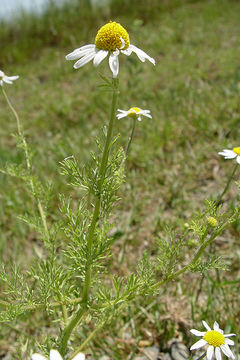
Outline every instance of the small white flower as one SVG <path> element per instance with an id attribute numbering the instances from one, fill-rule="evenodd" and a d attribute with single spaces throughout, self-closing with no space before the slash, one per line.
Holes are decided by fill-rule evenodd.
<path id="1" fill-rule="evenodd" d="M 53 350 L 50 350 L 49 360 L 63 360 L 61 356 L 57 350 L 51 349 Z M 40 354 L 36 353 L 32 355 L 32 360 L 46 360 L 48 359 Z M 75 360 L 85 360 L 85 355 L 83 353 L 79 353 L 72 359 Z"/>
<path id="2" fill-rule="evenodd" d="M 123 118 L 124 117 L 137 117 L 137 120 L 139 121 L 143 120 L 141 118 L 141 116 L 145 116 L 149 118 L 153 118 L 152 117 L 150 114 L 150 110 L 144 110 L 140 108 L 136 107 L 132 107 L 127 111 L 119 109 L 116 111 L 120 112 L 115 116 L 119 119 Z"/>
<path id="3" fill-rule="evenodd" d="M 65 57 L 68 60 L 79 60 L 74 64 L 74 68 L 77 69 L 83 66 L 92 60 L 94 65 L 94 66 L 98 66 L 109 54 L 109 65 L 111 70 L 113 74 L 113 78 L 116 78 L 118 76 L 119 68 L 119 61 L 118 57 L 120 53 L 122 53 L 128 56 L 135 52 L 140 61 L 145 62 L 146 59 L 155 65 L 155 60 L 152 58 L 142 50 L 131 44 L 127 31 L 119 24 L 115 22 L 110 22 L 101 27 L 98 32 L 95 39 L 95 44 L 89 44 L 76 49 Z"/>
<path id="4" fill-rule="evenodd" d="M 215 351 L 215 359 L 220 360 L 222 359 L 220 348 L 227 357 L 231 359 L 235 359 L 233 354 L 229 347 L 230 346 L 234 345 L 234 342 L 227 337 L 235 336 L 235 334 L 224 334 L 223 330 L 219 329 L 219 325 L 216 321 L 214 322 L 213 331 L 205 321 L 202 322 L 207 331 L 203 332 L 193 329 L 189 331 L 196 336 L 200 336 L 203 338 L 196 342 L 189 350 L 195 350 L 201 348 L 206 345 L 209 345 L 207 351 L 207 355 L 206 353 L 207 360 L 212 360 Z"/>
<path id="5" fill-rule="evenodd" d="M 218 153 L 219 155 L 224 156 L 224 159 L 232 159 L 236 158 L 237 163 L 240 164 L 240 147 L 236 147 L 231 150 L 225 149 L 221 152 Z"/>
<path id="6" fill-rule="evenodd" d="M 14 80 L 16 80 L 20 77 L 18 76 L 10 76 L 10 77 L 6 75 L 5 74 L 4 72 L 0 70 L 0 86 L 2 86 L 4 81 L 5 83 L 9 84 L 12 84 Z"/>

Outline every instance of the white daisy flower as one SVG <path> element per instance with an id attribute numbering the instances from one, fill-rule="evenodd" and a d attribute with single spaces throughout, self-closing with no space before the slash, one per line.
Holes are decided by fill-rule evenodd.
<path id="1" fill-rule="evenodd" d="M 144 110 L 140 108 L 136 107 L 132 107 L 127 111 L 119 109 L 116 111 L 120 112 L 115 116 L 119 119 L 123 118 L 124 117 L 137 117 L 137 120 L 139 121 L 143 120 L 141 118 L 141 116 L 145 116 L 149 118 L 153 118 L 152 117 L 150 114 L 150 110 Z"/>
<path id="2" fill-rule="evenodd" d="M 60 354 L 57 350 L 51 349 L 53 350 L 50 350 L 49 360 L 63 360 Z M 36 353 L 32 355 L 32 360 L 47 360 L 47 358 L 40 354 Z M 83 353 L 79 353 L 72 359 L 75 360 L 85 360 L 85 355 Z"/>
<path id="3" fill-rule="evenodd" d="M 4 72 L 0 70 L 0 86 L 2 86 L 4 82 L 8 84 L 12 84 L 14 80 L 16 80 L 20 77 L 18 76 L 9 76 L 5 75 L 5 73 Z"/>
<path id="4" fill-rule="evenodd" d="M 213 331 L 205 321 L 202 322 L 207 331 L 203 332 L 193 329 L 190 330 L 192 334 L 203 337 L 202 339 L 196 342 L 189 350 L 195 350 L 201 348 L 206 345 L 209 345 L 207 351 L 207 355 L 206 353 L 207 360 L 212 360 L 214 353 L 216 360 L 221 360 L 222 358 L 220 349 L 229 359 L 235 359 L 233 354 L 229 347 L 230 344 L 231 347 L 235 343 L 227 337 L 235 336 L 235 334 L 224 334 L 223 330 L 219 329 L 219 325 L 216 321 L 214 322 Z"/>
<path id="5" fill-rule="evenodd" d="M 152 58 L 142 50 L 131 44 L 130 43 L 129 35 L 127 32 L 119 23 L 110 21 L 110 22 L 101 27 L 98 32 L 95 39 L 95 44 L 86 45 L 76 49 L 65 57 L 68 60 L 79 60 L 74 64 L 74 68 L 77 69 L 83 66 L 92 60 L 94 65 L 94 66 L 98 66 L 109 54 L 109 65 L 111 70 L 113 74 L 113 78 L 117 77 L 119 70 L 119 61 L 118 57 L 120 53 L 122 53 L 128 56 L 133 52 L 135 52 L 139 59 L 144 63 L 146 59 L 155 65 L 155 60 Z"/>
<path id="6" fill-rule="evenodd" d="M 218 153 L 219 155 L 224 156 L 224 159 L 232 159 L 236 158 L 237 163 L 240 164 L 240 147 L 236 147 L 231 150 L 225 149 L 221 152 Z"/>

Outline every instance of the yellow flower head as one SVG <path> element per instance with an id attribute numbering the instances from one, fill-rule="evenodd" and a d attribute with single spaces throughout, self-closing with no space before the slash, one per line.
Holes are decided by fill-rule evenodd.
<path id="1" fill-rule="evenodd" d="M 116 22 L 114 22 L 110 21 L 110 22 L 101 27 L 98 32 L 95 39 L 95 44 L 98 49 L 100 49 L 110 51 L 114 51 L 118 49 L 124 50 L 128 48 L 130 44 L 129 34 L 127 32 L 121 25 Z"/>
<path id="2" fill-rule="evenodd" d="M 215 347 L 219 347 L 225 343 L 225 341 L 224 337 L 220 332 L 213 330 L 209 331 L 207 331 L 203 338 L 208 344 L 213 346 Z"/>
<path id="3" fill-rule="evenodd" d="M 233 147 L 233 152 L 240 156 L 240 147 L 235 147 L 234 149 Z"/>
<path id="4" fill-rule="evenodd" d="M 131 117 L 136 117 L 137 115 L 138 114 L 143 110 L 137 107 L 133 107 L 129 109 L 128 112 L 128 116 Z"/>
<path id="5" fill-rule="evenodd" d="M 201 331 L 194 329 L 190 329 L 191 333 L 197 336 L 201 337 L 201 339 L 191 346 L 190 351 L 194 350 L 199 349 L 203 347 L 208 346 L 206 353 L 207 360 L 212 360 L 214 354 L 216 359 L 217 360 L 222 360 L 221 351 L 230 359 L 233 360 L 235 359 L 235 357 L 231 350 L 229 346 L 233 346 L 234 342 L 228 337 L 235 336 L 235 334 L 224 334 L 223 330 L 219 329 L 219 324 L 215 321 L 212 330 L 209 326 L 204 320 L 203 323 L 204 326 L 207 331 Z"/>

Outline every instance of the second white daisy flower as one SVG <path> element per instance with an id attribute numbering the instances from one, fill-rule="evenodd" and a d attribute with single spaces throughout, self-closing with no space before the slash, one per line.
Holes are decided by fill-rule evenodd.
<path id="1" fill-rule="evenodd" d="M 143 119 L 140 117 L 144 116 L 149 118 L 153 118 L 152 117 L 150 113 L 150 110 L 144 110 L 140 108 L 136 107 L 133 107 L 128 110 L 127 111 L 119 109 L 116 111 L 120 112 L 115 116 L 119 119 L 123 118 L 124 117 L 132 117 L 132 118 L 136 117 L 138 121 L 141 121 Z"/>
<path id="2" fill-rule="evenodd" d="M 120 53 L 122 53 L 128 56 L 133 52 L 137 55 L 141 62 L 145 62 L 146 59 L 155 65 L 155 60 L 147 54 L 142 50 L 138 48 L 134 45 L 130 44 L 129 34 L 127 32 L 119 23 L 110 21 L 110 22 L 101 27 L 98 32 L 95 39 L 95 44 L 89 44 L 76 49 L 65 57 L 68 60 L 79 60 L 74 64 L 74 68 L 77 69 L 83 66 L 92 60 L 94 65 L 94 66 L 98 66 L 109 54 L 109 65 L 111 70 L 113 74 L 113 78 L 116 78 L 118 76 L 119 68 L 119 61 L 118 57 Z"/>
<path id="3" fill-rule="evenodd" d="M 189 330 L 196 336 L 202 337 L 202 339 L 196 342 L 189 350 L 195 350 L 203 347 L 208 344 L 207 353 L 207 360 L 212 360 L 214 353 L 217 360 L 222 360 L 221 351 L 230 359 L 235 359 L 233 354 L 229 347 L 230 346 L 234 345 L 234 342 L 228 338 L 236 334 L 224 334 L 223 330 L 219 329 L 219 325 L 216 321 L 214 322 L 213 331 L 205 321 L 202 322 L 207 331 L 202 332 L 194 329 Z"/>
<path id="4" fill-rule="evenodd" d="M 224 159 L 232 159 L 236 158 L 237 163 L 240 164 L 240 147 L 236 147 L 231 150 L 227 149 L 225 149 L 221 152 L 217 153 L 220 155 L 224 157 Z"/>
<path id="5" fill-rule="evenodd" d="M 2 83 L 13 84 L 13 81 L 17 80 L 20 77 L 18 76 L 7 76 L 4 72 L 0 70 L 0 86 L 1 86 L 4 84 Z"/>
<path id="6" fill-rule="evenodd" d="M 50 350 L 49 360 L 63 360 L 61 355 L 60 354 L 57 350 L 51 349 L 53 350 Z M 47 360 L 47 358 L 40 354 L 36 353 L 35 352 L 32 356 L 32 360 Z M 72 359 L 75 360 L 85 360 L 85 355 L 83 353 L 79 353 Z"/>

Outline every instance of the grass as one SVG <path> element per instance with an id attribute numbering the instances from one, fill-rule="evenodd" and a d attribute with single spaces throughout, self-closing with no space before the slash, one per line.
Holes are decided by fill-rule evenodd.
<path id="1" fill-rule="evenodd" d="M 140 64 L 134 56 L 121 58 L 120 69 L 120 93 L 119 108 L 124 109 L 134 106 L 151 109 L 153 121 L 145 120 L 138 124 L 134 141 L 127 164 L 127 177 L 119 195 L 125 199 L 120 202 L 113 219 L 116 223 L 113 268 L 116 273 L 124 274 L 135 265 L 136 259 L 146 248 L 154 251 L 154 240 L 156 236 L 167 238 L 166 226 L 181 231 L 195 210 L 204 208 L 204 200 L 221 191 L 234 165 L 231 161 L 225 161 L 217 155 L 217 151 L 239 145 L 240 128 L 239 93 L 240 86 L 239 37 L 240 3 L 233 1 L 210 0 L 199 2 L 141 2 L 115 2 L 110 15 L 128 29 L 132 43 L 143 49 L 157 60 L 156 70 L 149 64 Z M 64 157 L 74 154 L 83 164 L 94 146 L 93 138 L 105 122 L 109 94 L 100 91 L 97 86 L 101 81 L 97 71 L 110 75 L 105 61 L 96 71 L 90 64 L 78 71 L 72 70 L 72 63 L 65 61 L 64 56 L 76 47 L 93 41 L 97 28 L 105 21 L 106 13 L 99 18 L 90 11 L 87 2 L 81 13 L 69 7 L 57 12 L 53 18 L 51 9 L 39 20 L 30 17 L 17 23 L 15 27 L 8 26 L 0 30 L 3 41 L 0 67 L 9 75 L 20 74 L 20 79 L 13 86 L 6 89 L 20 115 L 28 141 L 35 151 L 34 170 L 44 181 L 51 181 L 53 188 L 50 222 L 60 218 L 58 193 L 71 194 L 76 200 L 81 195 L 67 187 L 64 178 L 60 175 L 59 163 Z M 139 351 L 138 341 L 147 339 L 152 343 L 158 343 L 164 351 L 168 340 L 175 336 L 182 337 L 188 346 L 191 342 L 188 330 L 202 319 L 217 320 L 233 332 L 239 332 L 239 280 L 235 284 L 230 281 L 239 279 L 239 223 L 234 223 L 222 239 L 216 243 L 216 248 L 226 259 L 230 271 L 221 273 L 222 283 L 217 282 L 215 273 L 203 278 L 200 284 L 199 275 L 187 275 L 154 298 L 141 299 L 110 327 L 104 330 L 101 343 L 97 340 L 90 345 L 95 357 L 104 352 L 114 359 L 130 358 Z M 0 247 L 1 260 L 6 261 L 30 264 L 34 254 L 42 250 L 37 235 L 17 218 L 33 206 L 20 180 L 0 175 L 1 220 Z M 6 353 L 24 355 L 24 349 L 18 344 L 25 343 L 27 350 L 34 339 L 41 342 L 45 337 L 43 329 L 55 335 L 48 318 L 39 313 L 22 319 L 16 324 L 5 324 L 1 329 L 0 347 Z M 0 168 L 7 162 L 22 162 L 22 156 L 11 134 L 16 133 L 16 123 L 1 96 L 0 101 Z M 120 144 L 126 146 L 131 124 L 124 119 L 117 123 L 116 131 L 121 133 Z M 226 201 L 233 207 L 240 198 L 233 183 Z M 79 329 L 80 342 L 86 329 Z M 28 345 L 26 341 L 31 333 L 31 339 Z"/>

